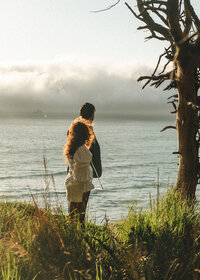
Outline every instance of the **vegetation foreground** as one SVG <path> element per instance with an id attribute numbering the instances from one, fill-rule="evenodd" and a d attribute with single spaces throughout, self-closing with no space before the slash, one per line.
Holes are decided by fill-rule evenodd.
<path id="1" fill-rule="evenodd" d="M 35 280 L 90 279 L 141 279 L 145 280 L 154 279 L 187 279 L 200 279 L 200 215 L 196 203 L 189 204 L 185 201 L 181 201 L 179 195 L 170 189 L 167 194 L 157 202 L 150 202 L 149 210 L 137 212 L 134 207 L 131 207 L 127 218 L 118 223 L 102 225 L 95 225 L 87 222 L 84 226 L 78 223 L 69 223 L 67 216 L 60 208 L 54 214 L 49 208 L 39 209 L 36 203 L 33 205 L 15 202 L 0 203 L 0 280 Z"/>

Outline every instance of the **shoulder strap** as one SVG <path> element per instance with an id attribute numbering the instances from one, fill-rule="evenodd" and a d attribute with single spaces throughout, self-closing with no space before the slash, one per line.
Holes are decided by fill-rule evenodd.
<path id="1" fill-rule="evenodd" d="M 102 185 L 101 181 L 99 177 L 95 167 L 92 161 L 91 160 L 91 164 L 95 172 L 100 184 L 102 191 L 104 189 Z"/>

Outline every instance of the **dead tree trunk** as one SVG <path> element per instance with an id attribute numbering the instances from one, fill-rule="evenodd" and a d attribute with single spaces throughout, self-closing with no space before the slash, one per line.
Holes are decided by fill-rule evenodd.
<path id="1" fill-rule="evenodd" d="M 137 19 L 144 23 L 138 30 L 147 30 L 151 33 L 146 39 L 155 39 L 163 41 L 168 41 L 169 47 L 165 49 L 164 53 L 160 55 L 155 69 L 152 75 L 140 77 L 138 80 L 147 80 L 143 88 L 149 84 L 158 87 L 167 80 L 171 80 L 170 84 L 163 90 L 168 90 L 172 88 L 177 88 L 177 95 L 173 95 L 173 100 L 168 103 L 172 103 L 176 113 L 176 127 L 178 139 L 178 144 L 179 164 L 176 184 L 176 188 L 180 191 L 183 196 L 192 199 L 194 198 L 197 184 L 200 177 L 199 162 L 199 156 L 198 158 L 200 139 L 200 132 L 198 137 L 199 121 L 199 116 L 200 106 L 197 94 L 200 84 L 200 77 L 199 73 L 200 63 L 200 21 L 193 8 L 189 0 L 136 0 L 138 12 L 137 14 L 126 2 L 126 4 L 129 9 Z M 163 58 L 167 60 L 159 73 L 159 67 Z M 173 126 L 167 126 L 164 130 Z"/>
<path id="2" fill-rule="evenodd" d="M 178 95 L 178 102 L 176 118 L 176 125 L 178 140 L 179 164 L 176 184 L 176 188 L 180 191 L 182 195 L 188 197 L 186 198 L 192 199 L 195 197 L 195 193 L 198 180 L 199 169 L 198 158 L 198 144 L 196 138 L 198 130 L 198 115 L 197 96 L 197 92 L 195 86 L 195 65 L 194 60 L 187 56 L 187 51 L 183 50 L 184 55 L 179 58 L 179 53 L 176 59 L 177 65 L 177 78 L 176 76 Z"/>

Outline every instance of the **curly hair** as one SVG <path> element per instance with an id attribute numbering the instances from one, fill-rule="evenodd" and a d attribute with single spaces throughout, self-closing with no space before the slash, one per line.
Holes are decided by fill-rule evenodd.
<path id="1" fill-rule="evenodd" d="M 64 147 L 64 156 L 71 157 L 72 159 L 76 151 L 80 146 L 85 145 L 86 145 L 89 149 L 94 139 L 94 135 L 92 127 L 90 122 L 81 118 L 78 118 L 74 120 L 71 125 L 68 132 L 68 136 L 66 144 Z"/>

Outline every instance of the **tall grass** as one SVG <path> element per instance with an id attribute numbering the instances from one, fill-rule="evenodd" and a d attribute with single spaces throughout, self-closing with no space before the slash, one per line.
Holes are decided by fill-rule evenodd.
<path id="1" fill-rule="evenodd" d="M 182 200 L 178 192 L 176 192 L 172 189 L 169 189 L 166 195 L 162 197 L 157 201 L 152 203 L 151 201 L 149 209 L 137 212 L 134 207 L 130 207 L 128 217 L 121 223 L 117 225 L 117 229 L 121 242 L 141 251 L 144 253 L 143 264 L 143 272 L 145 276 L 145 279 L 200 279 L 200 275 L 198 270 L 200 258 L 199 259 L 200 247 L 199 237 L 200 229 L 200 216 L 199 211 L 195 202 L 190 202 Z"/>
<path id="2" fill-rule="evenodd" d="M 0 203 L 0 222 L 1 226 L 0 237 L 1 262 L 0 279 L 21 279 L 25 280 L 36 279 L 114 279 L 122 279 L 124 275 L 123 266 L 120 260 L 120 252 L 117 248 L 115 241 L 105 226 L 98 226 L 88 223 L 83 225 L 78 222 L 73 222 L 69 223 L 67 216 L 62 209 L 57 209 L 57 213 L 52 214 L 50 209 L 40 209 L 36 204 L 32 205 L 31 204 L 15 203 Z"/>
<path id="3" fill-rule="evenodd" d="M 70 222 L 64 210 L 60 207 L 52 213 L 49 206 L 42 210 L 34 200 L 33 205 L 15 202 L 0 203 L 0 279 L 5 280 L 35 280 L 92 279 L 100 280 L 115 279 L 132 279 L 136 280 L 163 279 L 195 280 L 200 278 L 200 248 L 199 235 L 200 231 L 199 214 L 196 203 L 189 203 L 180 199 L 179 195 L 170 189 L 166 196 L 162 197 L 157 201 L 150 203 L 150 209 L 138 212 L 134 207 L 130 208 L 127 218 L 115 224 L 95 225 L 87 222 L 83 225 L 78 222 Z"/>

